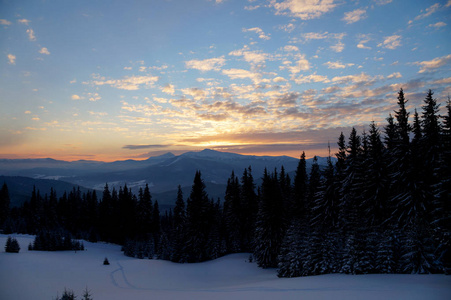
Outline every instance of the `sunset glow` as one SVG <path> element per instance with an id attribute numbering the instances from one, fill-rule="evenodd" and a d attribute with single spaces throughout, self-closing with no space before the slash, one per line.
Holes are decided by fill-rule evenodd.
<path id="1" fill-rule="evenodd" d="M 427 90 L 432 88 L 439 103 L 444 103 L 451 92 L 451 0 L 431 1 L 384 0 L 362 1 L 257 0 L 83 1 L 0 1 L 0 158 L 51 158 L 69 160 L 84 159 L 110 161 L 126 159 L 143 159 L 170 151 L 176 154 L 205 148 L 251 155 L 285 155 L 298 157 L 304 150 L 308 157 L 328 154 L 328 143 L 334 153 L 339 132 L 349 133 L 352 125 L 363 131 L 372 120 L 384 127 L 386 116 L 396 108 L 396 97 L 400 87 L 405 90 L 409 111 L 420 110 Z"/>

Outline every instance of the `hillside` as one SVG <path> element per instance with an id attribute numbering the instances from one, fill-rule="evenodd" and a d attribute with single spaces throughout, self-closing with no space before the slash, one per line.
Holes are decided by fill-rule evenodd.
<path id="1" fill-rule="evenodd" d="M 159 201 L 162 206 L 172 205 L 176 195 L 177 186 L 181 185 L 187 195 L 192 184 L 195 171 L 200 170 L 210 196 L 215 199 L 223 197 L 226 183 L 232 171 L 240 177 L 244 169 L 251 166 L 253 175 L 256 182 L 258 184 L 265 168 L 271 171 L 284 167 L 286 172 L 293 178 L 299 160 L 288 156 L 263 156 L 243 155 L 206 149 L 199 152 L 188 152 L 177 156 L 170 153 L 140 161 L 136 160 L 130 160 L 110 162 L 90 161 L 77 161 L 71 162 L 48 159 L 24 159 L 12 160 L 4 159 L 0 160 L 0 175 L 7 176 L 0 180 L 7 182 L 13 203 L 20 204 L 29 197 L 33 184 L 44 194 L 49 192 L 52 185 L 56 190 L 58 195 L 79 186 L 84 190 L 91 189 L 102 191 L 106 182 L 111 187 L 119 187 L 125 184 L 135 192 L 147 183 L 154 199 Z M 326 164 L 326 158 L 319 157 L 318 162 L 321 167 Z M 313 162 L 310 158 L 307 162 L 307 170 Z"/>
<path id="2" fill-rule="evenodd" d="M 27 251 L 27 245 L 34 240 L 32 236 L 16 235 L 22 250 L 17 254 L 0 252 L 0 299 L 30 299 L 43 300 L 54 299 L 57 294 L 61 295 L 65 288 L 73 290 L 80 300 L 83 290 L 87 287 L 90 291 L 94 300 L 139 299 L 261 299 L 395 299 L 399 300 L 408 299 L 451 299 L 451 277 L 443 275 L 400 275 L 384 274 L 355 276 L 338 274 L 293 278 L 277 278 L 275 269 L 259 269 L 256 264 L 248 262 L 249 254 L 232 254 L 209 262 L 190 264 L 180 264 L 157 260 L 142 260 L 125 257 L 120 251 L 120 246 L 109 244 L 84 242 L 87 251 L 76 252 L 70 251 L 57 252 Z M 0 234 L 0 244 L 4 246 L 7 236 Z M 110 266 L 101 265 L 106 256 L 109 260 Z"/>

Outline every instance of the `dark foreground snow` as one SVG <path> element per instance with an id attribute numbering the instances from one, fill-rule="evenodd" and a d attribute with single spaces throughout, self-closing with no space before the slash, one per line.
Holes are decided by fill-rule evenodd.
<path id="1" fill-rule="evenodd" d="M 50 300 L 61 294 L 65 288 L 72 289 L 80 300 L 83 291 L 87 286 L 95 300 L 108 299 L 234 299 L 371 299 L 451 299 L 451 276 L 439 275 L 346 275 L 338 274 L 286 279 L 277 278 L 275 270 L 264 270 L 257 267 L 255 263 L 247 263 L 248 254 L 234 254 L 209 262 L 193 264 L 178 264 L 157 260 L 141 260 L 125 257 L 120 251 L 120 247 L 115 245 L 85 242 L 86 251 L 44 252 L 27 250 L 28 245 L 34 238 L 30 236 L 15 235 L 22 249 L 19 254 L 3 252 L 7 237 L 0 234 L 0 299 L 21 299 Z M 111 264 L 105 267 L 102 262 L 106 256 Z"/>

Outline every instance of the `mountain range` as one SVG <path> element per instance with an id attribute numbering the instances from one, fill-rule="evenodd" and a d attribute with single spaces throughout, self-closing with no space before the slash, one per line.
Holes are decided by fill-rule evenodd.
<path id="1" fill-rule="evenodd" d="M 77 186 L 101 191 L 107 182 L 110 188 L 127 185 L 135 193 L 147 183 L 154 199 L 158 200 L 161 205 L 171 205 L 175 201 L 177 185 L 181 185 L 186 198 L 189 194 L 195 172 L 200 169 L 210 197 L 216 198 L 223 198 L 227 181 L 233 171 L 240 178 L 245 168 L 251 166 L 254 179 L 258 183 L 266 167 L 268 171 L 279 170 L 283 165 L 286 172 L 293 178 L 299 159 L 286 156 L 265 156 L 243 155 L 206 149 L 199 152 L 187 152 L 177 156 L 169 152 L 165 154 L 144 160 L 129 160 L 110 162 L 80 160 L 71 162 L 48 158 L 42 159 L 0 159 L 0 179 L 8 184 L 12 202 L 23 202 L 24 185 L 11 183 L 15 181 L 26 182 L 28 187 L 32 184 L 41 190 L 42 194 L 49 192 L 49 187 L 53 184 L 59 194 L 73 186 Z M 318 164 L 322 166 L 326 165 L 327 158 L 318 157 Z M 307 170 L 312 165 L 312 159 L 307 159 Z M 23 177 L 29 177 L 26 181 Z"/>

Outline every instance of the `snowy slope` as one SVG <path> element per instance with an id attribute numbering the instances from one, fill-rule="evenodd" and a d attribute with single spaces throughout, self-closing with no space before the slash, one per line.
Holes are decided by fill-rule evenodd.
<path id="1" fill-rule="evenodd" d="M 7 236 L 0 234 L 0 299 L 52 299 L 61 294 L 65 287 L 73 290 L 80 300 L 83 289 L 87 286 L 95 300 L 108 299 L 255 299 L 263 300 L 268 299 L 451 299 L 451 276 L 439 275 L 327 275 L 287 279 L 276 278 L 276 270 L 263 270 L 258 268 L 255 263 L 247 263 L 248 254 L 234 254 L 209 262 L 194 264 L 177 264 L 165 261 L 132 259 L 122 255 L 118 245 L 85 243 L 86 251 L 76 253 L 72 251 L 60 252 L 51 252 L 27 251 L 27 246 L 34 238 L 30 236 L 16 235 L 22 249 L 19 254 L 4 253 L 3 249 Z M 105 267 L 102 263 L 106 256 L 112 264 Z"/>

